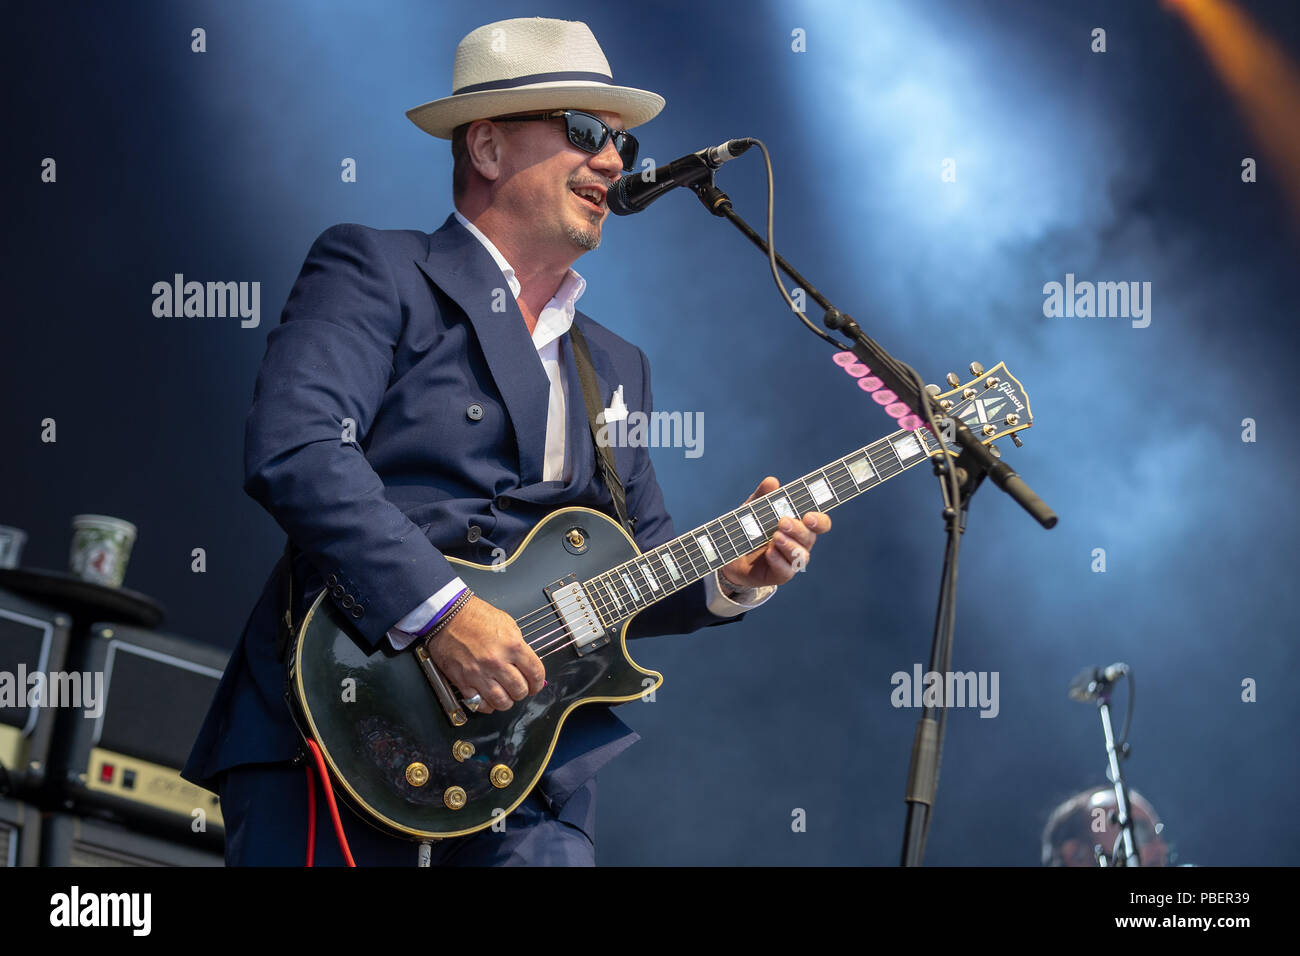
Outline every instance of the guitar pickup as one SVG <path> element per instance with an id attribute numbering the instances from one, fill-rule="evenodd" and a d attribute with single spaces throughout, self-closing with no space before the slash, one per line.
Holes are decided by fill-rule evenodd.
<path id="1" fill-rule="evenodd" d="M 578 581 L 575 574 L 571 574 L 543 589 L 550 601 L 555 612 L 571 637 L 571 645 L 578 656 L 583 656 L 609 643 L 611 639 L 589 597 Z"/>

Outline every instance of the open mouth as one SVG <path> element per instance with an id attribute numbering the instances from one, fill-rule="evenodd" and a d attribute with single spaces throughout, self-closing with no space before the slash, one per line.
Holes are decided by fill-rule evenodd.
<path id="1" fill-rule="evenodd" d="M 603 196 L 599 190 L 592 187 L 580 187 L 571 189 L 571 192 L 585 205 L 593 212 L 603 213 L 604 209 L 603 200 Z"/>

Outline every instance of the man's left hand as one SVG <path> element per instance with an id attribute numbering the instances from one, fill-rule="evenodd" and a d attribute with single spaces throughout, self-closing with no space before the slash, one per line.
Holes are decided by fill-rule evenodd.
<path id="1" fill-rule="evenodd" d="M 819 534 L 830 531 L 831 519 L 824 513 L 812 511 L 804 514 L 801 520 L 789 517 L 782 517 L 772 540 L 765 547 L 725 565 L 720 571 L 727 580 L 740 587 L 759 587 L 780 585 L 788 582 L 797 572 L 807 568 L 811 550 Z M 778 489 L 781 483 L 774 477 L 769 476 L 764 479 L 747 501 L 751 501 Z"/>

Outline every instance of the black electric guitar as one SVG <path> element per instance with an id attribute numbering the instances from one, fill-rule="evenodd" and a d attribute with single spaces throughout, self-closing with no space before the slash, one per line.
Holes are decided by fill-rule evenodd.
<path id="1" fill-rule="evenodd" d="M 616 521 L 590 508 L 565 508 L 538 523 L 507 562 L 490 567 L 449 558 L 469 587 L 484 600 L 512 616 L 546 668 L 547 687 L 505 711 L 481 715 L 464 710 L 422 650 L 371 649 L 323 591 L 314 601 L 298 629 L 289 664 L 289 694 L 300 728 L 320 745 L 337 791 L 370 823 L 408 839 L 426 841 L 467 834 L 490 826 L 498 815 L 515 809 L 543 774 L 566 716 L 583 703 L 632 701 L 662 684 L 662 675 L 637 666 L 626 653 L 625 630 L 636 613 L 769 542 L 781 517 L 829 510 L 935 455 L 956 453 L 925 428 L 896 432 L 643 554 Z M 1001 364 L 966 383 L 938 397 L 946 413 L 966 423 L 986 444 L 1032 425 L 1029 401 L 1019 383 Z"/>

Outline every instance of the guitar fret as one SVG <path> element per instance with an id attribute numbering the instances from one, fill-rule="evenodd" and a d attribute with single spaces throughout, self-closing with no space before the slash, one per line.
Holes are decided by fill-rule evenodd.
<path id="1" fill-rule="evenodd" d="M 743 513 L 737 512 L 737 521 L 745 535 L 749 546 L 749 550 L 754 550 L 754 542 L 759 541 L 765 538 L 764 530 L 751 506 L 742 509 Z"/>
<path id="2" fill-rule="evenodd" d="M 592 579 L 584 585 L 583 589 L 592 603 L 603 626 L 608 627 L 610 622 L 607 606 L 599 590 L 599 576 Z"/>
<path id="3" fill-rule="evenodd" d="M 603 608 L 607 626 L 611 625 L 619 619 L 619 615 L 609 588 L 608 582 L 604 580 L 604 574 L 593 579 L 593 588 L 597 589 L 601 596 L 600 600 Z"/>
<path id="4" fill-rule="evenodd" d="M 641 601 L 641 593 L 639 588 L 637 587 L 628 571 L 620 571 L 620 577 L 627 587 L 633 601 L 639 606 Z"/>
<path id="5" fill-rule="evenodd" d="M 716 548 L 712 539 L 707 533 L 706 529 L 701 528 L 699 533 L 693 536 L 693 540 L 701 552 L 705 566 L 711 569 L 714 562 L 719 560 Z"/>
<path id="6" fill-rule="evenodd" d="M 675 577 L 668 569 L 665 559 L 665 553 L 662 547 L 650 552 L 649 561 L 653 569 L 656 558 L 659 563 L 659 572 L 658 577 L 665 590 L 665 594 L 674 592 L 677 588 Z"/>
<path id="7" fill-rule="evenodd" d="M 618 604 L 620 612 L 625 612 L 630 604 L 630 597 L 622 587 L 621 582 L 616 575 L 611 572 L 606 575 L 607 579 L 612 583 L 612 592 Z"/>
<path id="8" fill-rule="evenodd" d="M 726 547 L 732 552 L 729 557 L 723 551 L 721 546 L 722 542 L 717 540 L 716 533 L 712 536 L 719 546 L 719 552 L 723 554 L 723 562 L 727 563 L 745 552 L 738 550 L 725 524 L 725 517 L 713 522 L 711 526 L 716 525 L 721 531 L 726 540 Z"/>
<path id="9" fill-rule="evenodd" d="M 636 583 L 637 590 L 643 597 L 646 607 L 655 600 L 652 595 L 655 589 L 652 589 L 640 563 L 634 561 L 626 565 L 628 574 Z"/>
<path id="10" fill-rule="evenodd" d="M 699 569 L 701 562 L 707 571 L 707 563 L 698 543 L 692 537 L 684 537 L 681 541 L 681 550 L 686 559 L 691 564 L 692 573 L 696 578 L 704 576 Z M 701 561 L 697 563 L 695 555 L 692 552 L 692 546 L 699 555 Z"/>
<path id="11" fill-rule="evenodd" d="M 652 570 L 648 561 L 643 561 L 638 563 L 638 567 L 641 571 L 652 592 L 659 592 L 661 588 L 657 577 Z"/>

